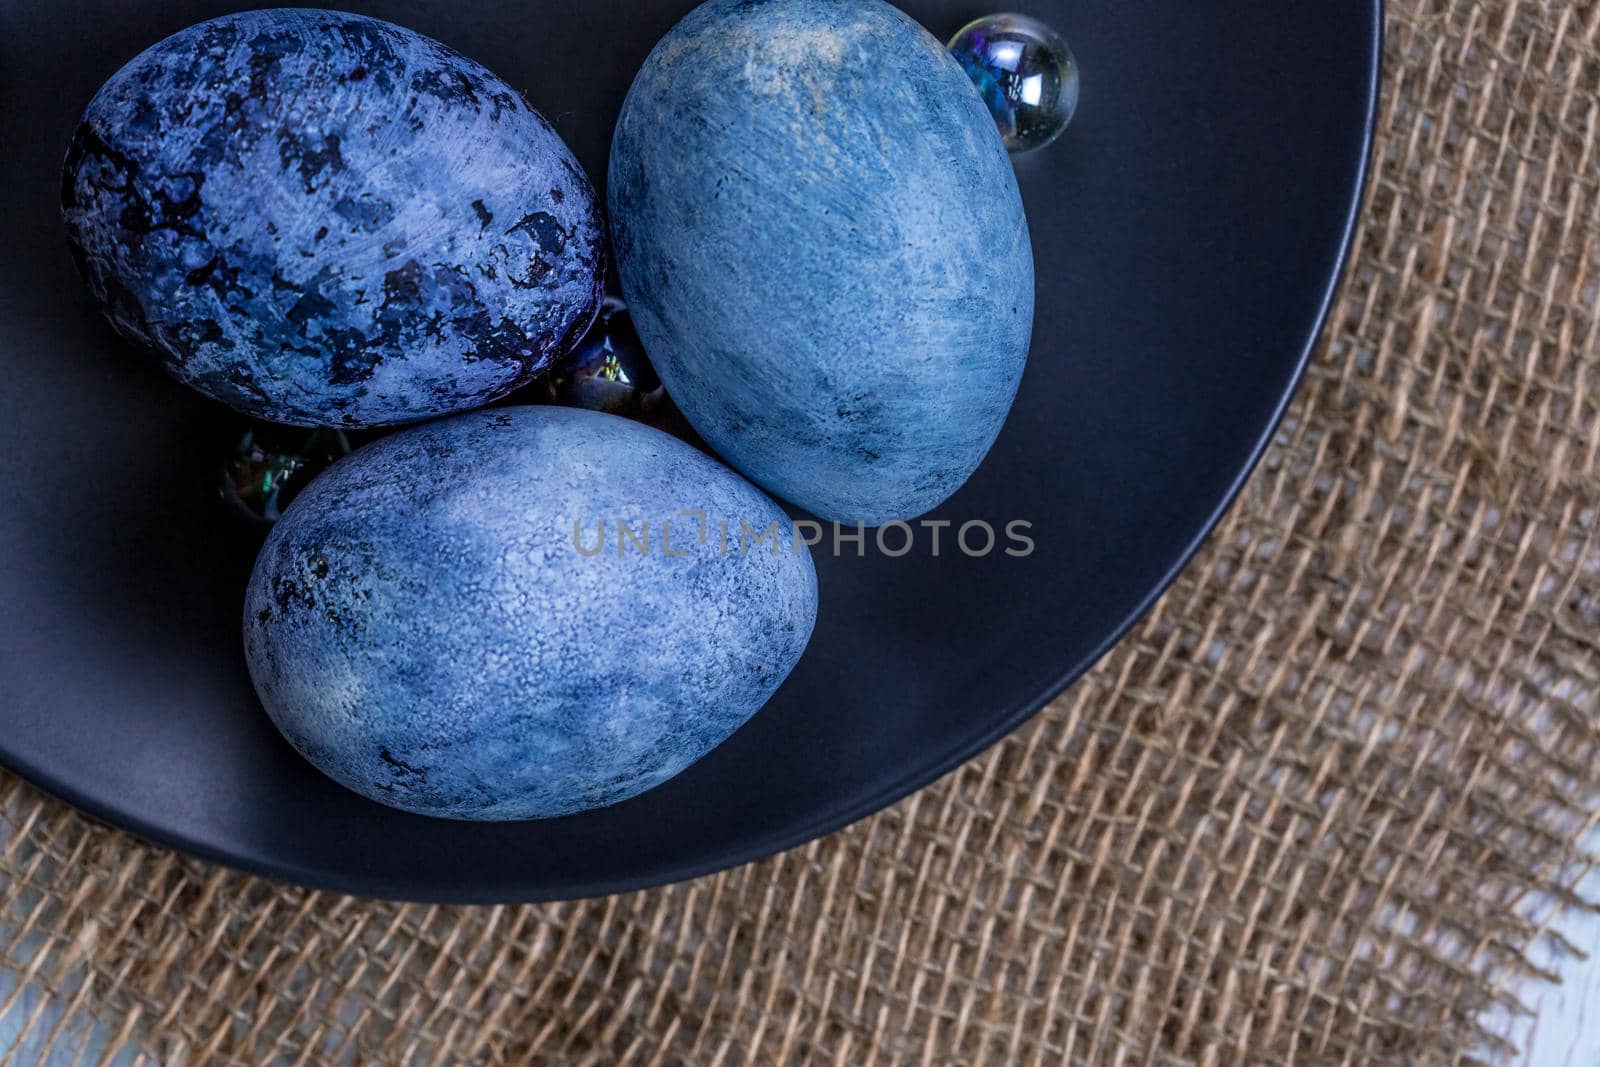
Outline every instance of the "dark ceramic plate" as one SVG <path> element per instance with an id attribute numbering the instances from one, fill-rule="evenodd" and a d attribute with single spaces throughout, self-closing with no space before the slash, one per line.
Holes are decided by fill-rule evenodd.
<path id="1" fill-rule="evenodd" d="M 1061 141 L 1017 165 L 1030 217 L 1039 283 L 1034 349 L 1015 409 L 997 446 L 975 478 L 936 518 L 1032 523 L 1032 557 L 932 555 L 926 537 L 904 558 L 818 555 L 822 609 L 809 653 L 773 702 L 733 738 L 674 782 L 606 811 L 541 823 L 479 825 L 428 820 L 379 807 L 319 776 L 281 741 L 254 699 L 239 648 L 241 595 L 259 535 L 233 521 L 215 495 L 220 462 L 242 422 L 133 358 L 96 314 L 73 271 L 57 216 L 59 165 L 76 116 L 103 79 L 150 42 L 236 5 L 177 0 L 142 6 L 101 0 L 76 4 L 10 3 L 0 8 L 0 601 L 0 761 L 83 809 L 158 842 L 275 877 L 369 895 L 452 901 L 508 901 L 589 896 L 681 879 L 783 850 L 871 813 L 936 778 L 1013 729 L 1096 660 L 1146 609 L 1208 533 L 1259 455 L 1302 371 L 1339 275 L 1363 185 L 1379 68 L 1380 0 L 1025 3 L 1068 36 L 1086 72 L 1081 114 Z M 402 2 L 348 5 L 436 36 L 502 74 L 550 118 L 594 178 L 604 178 L 611 127 L 631 78 L 654 42 L 692 3 Z M 943 39 L 983 7 L 920 0 L 903 6 Z"/>

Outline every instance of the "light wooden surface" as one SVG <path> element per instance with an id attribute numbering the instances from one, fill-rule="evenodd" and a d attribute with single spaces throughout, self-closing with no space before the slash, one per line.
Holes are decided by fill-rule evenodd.
<path id="1" fill-rule="evenodd" d="M 1600 915 L 1584 912 L 1568 912 L 1556 927 L 1582 954 L 1558 953 L 1550 946 L 1545 947 L 1535 961 L 1561 976 L 1561 984 L 1529 990 L 1523 997 L 1536 1016 L 1510 1028 L 1509 1035 L 1522 1052 L 1515 1062 L 1521 1067 L 1597 1067 L 1600 1063 Z M 1580 890 L 1589 899 L 1600 899 L 1600 873 L 1592 873 Z"/>

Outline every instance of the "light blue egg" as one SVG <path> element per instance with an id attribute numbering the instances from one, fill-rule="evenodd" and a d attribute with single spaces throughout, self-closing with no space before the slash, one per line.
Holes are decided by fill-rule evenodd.
<path id="1" fill-rule="evenodd" d="M 260 551 L 246 594 L 244 641 L 251 676 L 267 712 L 292 745 L 323 772 L 366 797 L 412 812 L 450 818 L 496 820 L 558 816 L 623 801 L 674 776 L 725 739 L 765 703 L 801 657 L 816 617 L 816 579 L 810 555 L 781 510 L 750 484 L 697 450 L 648 426 L 598 412 L 554 407 L 519 407 L 473 413 L 409 430 L 367 446 L 333 466 L 298 496 Z"/>
<path id="2" fill-rule="evenodd" d="M 169 374 L 220 402 L 262 419 L 301 426 L 354 427 L 407 422 L 478 407 L 530 381 L 580 338 L 593 319 L 603 287 L 603 225 L 590 182 L 554 130 L 514 89 L 481 65 L 428 38 L 380 20 L 334 11 L 279 9 L 224 16 L 183 30 L 139 54 L 107 81 L 90 102 L 68 150 L 61 191 L 68 241 L 90 290 L 118 332 L 156 357 Z"/>
<path id="3" fill-rule="evenodd" d="M 827 519 L 873 524 L 916 517 L 944 501 L 970 477 L 994 442 L 1012 402 L 1029 349 L 1035 283 L 1028 230 L 1011 163 L 987 108 L 956 61 L 914 20 L 878 0 L 712 0 L 693 11 L 657 45 L 627 94 L 609 160 L 609 207 L 620 277 L 638 332 L 668 391 L 698 432 L 727 460 L 767 489 Z"/>

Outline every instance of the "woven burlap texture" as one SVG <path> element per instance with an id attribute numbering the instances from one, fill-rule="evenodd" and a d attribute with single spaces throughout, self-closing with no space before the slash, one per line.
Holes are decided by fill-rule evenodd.
<path id="1" fill-rule="evenodd" d="M 188 860 L 96 824 L 11 778 L 2 785 L 5 954 L 36 990 L 5 1007 L 35 1020 L 23 1046 L 95 1062 L 104 1046 L 138 1045 L 151 1063 L 999 1064 L 1454 1063 L 1501 1056 L 1486 1020 L 1516 1009 L 1517 989 L 1537 976 L 1527 957 L 1588 860 L 1578 844 L 1600 813 L 1600 543 L 1600 4 L 1393 0 L 1374 176 L 1348 278 L 1302 392 L 1236 509 L 1151 617 L 1085 679 L 1004 744 L 919 795 L 846 831 L 768 862 L 668 889 L 563 906 L 452 908 L 378 903 L 284 887 Z"/>

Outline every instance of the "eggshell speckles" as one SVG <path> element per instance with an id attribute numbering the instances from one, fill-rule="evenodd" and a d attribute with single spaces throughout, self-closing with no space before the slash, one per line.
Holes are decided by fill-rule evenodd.
<path id="1" fill-rule="evenodd" d="M 603 227 L 590 183 L 557 135 L 517 92 L 486 69 L 425 36 L 373 19 L 327 10 L 266 10 L 227 16 L 183 30 L 140 54 L 111 78 L 89 104 L 69 150 L 63 181 L 63 209 L 69 240 L 90 289 L 120 333 L 156 355 L 169 374 L 251 416 L 297 425 L 359 426 L 403 422 L 476 407 L 528 381 L 584 333 L 603 288 Z"/>
<path id="2" fill-rule="evenodd" d="M 673 776 L 725 739 L 767 700 L 798 660 L 812 631 L 817 583 L 808 550 L 795 544 L 786 516 L 754 487 L 701 453 L 664 433 L 617 417 L 560 407 L 520 407 L 474 413 L 414 428 L 367 446 L 325 472 L 297 497 L 262 549 L 247 591 L 244 628 L 247 663 L 261 700 L 284 736 L 315 765 L 347 786 L 375 800 L 416 813 L 466 819 L 518 819 L 561 815 L 624 800 Z"/>
<path id="3" fill-rule="evenodd" d="M 671 396 L 710 445 L 759 484 L 827 519 L 873 524 L 914 517 L 941 503 L 968 479 L 996 439 L 1019 383 L 1031 335 L 1034 278 L 1028 232 L 1014 173 L 991 116 L 961 69 L 936 40 L 904 14 L 876 0 L 710 0 L 664 37 L 634 81 L 616 128 L 610 163 L 609 207 L 619 271 L 635 325 Z"/>

